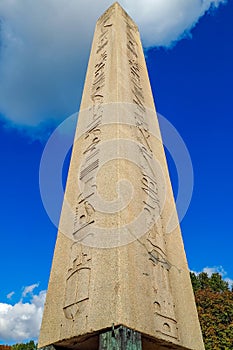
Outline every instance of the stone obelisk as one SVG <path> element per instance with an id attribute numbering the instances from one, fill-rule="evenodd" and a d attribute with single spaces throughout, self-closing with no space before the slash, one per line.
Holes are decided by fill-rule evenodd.
<path id="1" fill-rule="evenodd" d="M 78 349 L 130 349 L 128 341 L 132 341 L 132 349 L 179 349 L 200 350 L 204 348 L 182 240 L 160 132 L 138 29 L 136 25 L 118 3 L 114 3 L 98 20 L 96 27 L 85 83 L 61 216 L 39 340 L 39 347 L 51 346 Z M 119 343 L 115 347 L 111 345 L 114 341 Z"/>

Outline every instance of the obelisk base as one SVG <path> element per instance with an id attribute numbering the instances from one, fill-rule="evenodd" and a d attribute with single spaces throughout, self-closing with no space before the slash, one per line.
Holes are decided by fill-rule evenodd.
<path id="1" fill-rule="evenodd" d="M 112 330 L 104 333 L 100 334 L 99 339 L 99 350 L 142 350 L 141 334 L 137 332 L 122 326 L 121 326 L 116 329 L 112 328 Z"/>
<path id="2" fill-rule="evenodd" d="M 158 339 L 153 339 L 142 334 L 141 333 L 123 326 L 119 326 L 115 328 L 113 326 L 112 330 L 109 330 L 100 334 L 99 337 L 99 345 L 98 350 L 188 350 L 187 348 L 177 345 L 170 343 L 166 343 Z"/>
<path id="3" fill-rule="evenodd" d="M 38 349 L 41 350 L 68 350 L 66 349 L 75 350 L 191 350 L 184 347 L 170 343 L 165 342 L 158 339 L 153 339 L 127 327 L 123 326 L 114 327 L 114 324 L 111 329 L 106 330 L 98 334 L 98 333 L 82 338 L 77 338 L 64 341 L 51 345 L 44 347 Z"/>

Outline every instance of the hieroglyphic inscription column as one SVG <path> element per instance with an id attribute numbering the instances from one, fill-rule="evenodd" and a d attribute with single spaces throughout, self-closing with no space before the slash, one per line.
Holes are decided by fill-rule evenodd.
<path id="1" fill-rule="evenodd" d="M 119 4 L 115 3 L 100 18 L 97 23 L 86 78 L 70 166 L 48 290 L 39 342 L 40 347 L 51 345 L 62 347 L 93 350 L 98 348 L 98 334 L 113 327 L 124 326 L 141 333 L 143 349 L 179 349 L 200 350 L 204 349 L 181 236 L 178 219 L 169 235 L 166 230 L 168 222 L 175 211 L 175 206 L 159 128 L 138 29 L 136 25 Z"/>

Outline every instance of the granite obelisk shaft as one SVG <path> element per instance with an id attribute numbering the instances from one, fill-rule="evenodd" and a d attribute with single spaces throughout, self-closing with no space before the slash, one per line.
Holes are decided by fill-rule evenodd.
<path id="1" fill-rule="evenodd" d="M 141 333 L 143 349 L 179 349 L 200 350 L 204 348 L 181 235 L 161 137 L 139 33 L 136 25 L 118 3 L 114 3 L 100 18 L 97 23 L 88 67 L 62 211 L 39 340 L 39 348 L 51 345 L 79 349 L 98 349 L 98 334 L 114 327 L 124 326 Z"/>

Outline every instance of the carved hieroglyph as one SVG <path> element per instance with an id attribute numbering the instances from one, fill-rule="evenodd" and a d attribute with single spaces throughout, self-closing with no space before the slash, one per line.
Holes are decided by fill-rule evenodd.
<path id="1" fill-rule="evenodd" d="M 172 223 L 172 231 L 167 232 L 167 226 L 175 210 L 175 206 L 155 109 L 139 34 L 137 27 L 118 3 L 114 3 L 97 22 L 81 105 L 59 228 L 39 340 L 40 348 L 52 344 L 79 348 L 79 340 L 108 328 L 119 325 L 134 329 L 158 344 L 154 349 L 204 349 L 178 221 Z"/>

